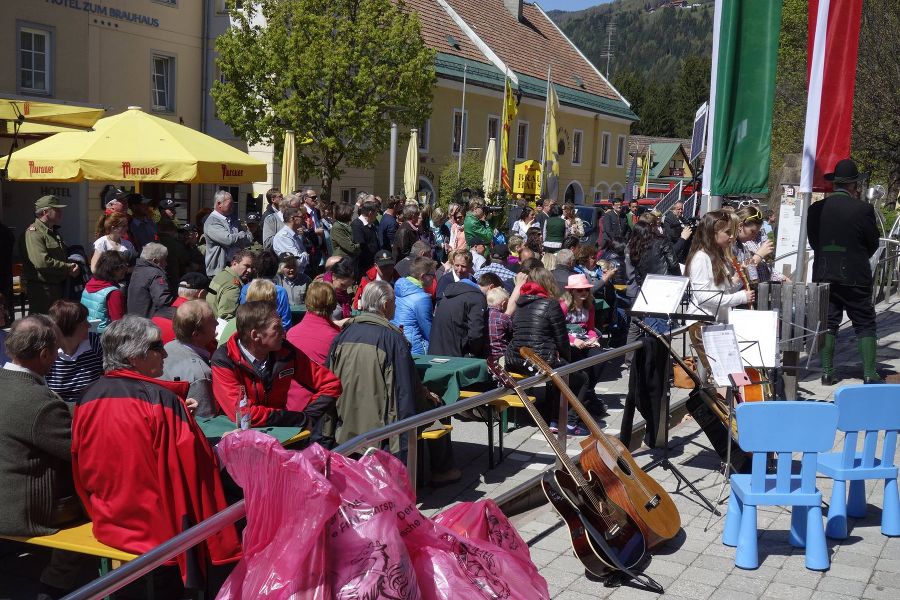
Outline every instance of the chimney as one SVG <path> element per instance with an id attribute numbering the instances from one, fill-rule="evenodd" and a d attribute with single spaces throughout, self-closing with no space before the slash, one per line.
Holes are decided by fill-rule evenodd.
<path id="1" fill-rule="evenodd" d="M 505 6 L 508 11 L 515 17 L 517 21 L 522 22 L 523 13 L 522 8 L 523 0 L 503 0 Z"/>

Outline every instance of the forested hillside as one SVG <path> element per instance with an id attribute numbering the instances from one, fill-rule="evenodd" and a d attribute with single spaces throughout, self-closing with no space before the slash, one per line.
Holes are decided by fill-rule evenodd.
<path id="1" fill-rule="evenodd" d="M 633 126 L 632 132 L 637 134 L 672 137 L 689 137 L 695 110 L 708 96 L 713 10 L 713 4 L 697 2 L 686 8 L 677 8 L 664 1 L 617 0 L 606 4 L 576 12 L 553 11 L 549 14 L 590 60 L 605 74 L 607 65 L 608 26 L 611 21 L 616 25 L 612 39 L 612 57 L 609 61 L 609 79 L 629 101 L 641 120 Z"/>

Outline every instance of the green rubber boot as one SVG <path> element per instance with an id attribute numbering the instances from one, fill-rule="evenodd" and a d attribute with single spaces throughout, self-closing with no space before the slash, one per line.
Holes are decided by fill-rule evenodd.
<path id="1" fill-rule="evenodd" d="M 884 383 L 875 368 L 876 360 L 876 338 L 873 336 L 859 338 L 858 343 L 859 351 L 862 359 L 863 369 L 863 379 L 865 384 L 874 383 Z"/>
<path id="2" fill-rule="evenodd" d="M 822 369 L 821 381 L 823 385 L 834 385 L 836 381 L 833 364 L 836 337 L 834 333 L 826 332 L 823 343 L 820 349 L 820 357 Z"/>

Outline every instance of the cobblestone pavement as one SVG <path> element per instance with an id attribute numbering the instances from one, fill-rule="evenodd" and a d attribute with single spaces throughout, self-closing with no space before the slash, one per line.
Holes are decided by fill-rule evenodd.
<path id="1" fill-rule="evenodd" d="M 850 519 L 849 538 L 842 541 L 828 540 L 832 566 L 826 573 L 806 570 L 803 551 L 789 545 L 790 510 L 782 507 L 760 507 L 758 514 L 760 568 L 752 571 L 734 567 L 735 550 L 720 543 L 725 516 L 715 516 L 669 472 L 658 468 L 651 473 L 671 495 L 681 514 L 682 531 L 672 540 L 654 549 L 646 571 L 666 589 L 663 596 L 633 587 L 608 588 L 585 577 L 583 566 L 572 554 L 567 527 L 548 504 L 513 518 L 513 522 L 530 546 L 532 558 L 548 582 L 552 598 L 562 600 L 667 598 L 740 600 L 758 598 L 812 599 L 831 600 L 862 598 L 900 600 L 900 538 L 887 538 L 880 533 L 882 486 L 880 482 L 866 482 L 868 513 L 864 519 Z M 456 501 L 497 496 L 543 471 L 555 461 L 546 442 L 535 427 L 522 427 L 506 435 L 507 457 L 496 469 L 488 471 L 485 447 L 486 433 L 484 423 L 454 423 L 454 448 L 465 477 L 455 485 L 419 493 L 423 512 L 435 513 Z M 689 416 L 671 430 L 671 461 L 713 502 L 722 492 L 723 501 L 719 506 L 723 515 L 727 506 L 727 488 L 723 493 L 719 462 L 705 435 Z M 854 336 L 848 324 L 839 334 L 835 364 L 841 381 L 834 387 L 821 386 L 818 360 L 813 357 L 808 370 L 801 374 L 800 398 L 830 401 L 839 385 L 861 383 L 861 367 Z M 878 306 L 879 341 L 879 368 L 883 375 L 900 371 L 900 303 L 883 303 Z M 611 409 L 604 423 L 607 432 L 616 435 L 627 387 L 627 371 L 616 371 L 596 388 Z M 646 465 L 659 454 L 644 447 L 634 455 L 639 464 Z M 826 515 L 832 480 L 821 477 L 816 481 L 824 497 Z M 576 440 L 569 440 L 568 452 L 575 456 L 580 450 Z"/>

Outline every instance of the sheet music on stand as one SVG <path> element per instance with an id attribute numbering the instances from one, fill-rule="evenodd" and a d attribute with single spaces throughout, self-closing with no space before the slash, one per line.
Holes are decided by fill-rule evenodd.
<path id="1" fill-rule="evenodd" d="M 740 350 L 735 333 L 734 326 L 729 324 L 711 325 L 702 328 L 702 336 L 704 347 L 704 351 L 709 359 L 713 377 L 717 386 L 724 387 L 732 386 L 729 376 L 733 373 L 741 373 L 744 369 Z"/>
<path id="2" fill-rule="evenodd" d="M 645 278 L 633 305 L 631 309 L 631 313 L 665 318 L 683 311 L 679 310 L 690 280 L 686 277 L 648 274 Z"/>
<path id="3" fill-rule="evenodd" d="M 758 368 L 775 368 L 780 367 L 778 337 L 778 329 L 779 319 L 777 311 L 730 309 L 728 323 L 734 325 L 736 337 L 741 348 L 741 353 L 746 365 Z"/>

